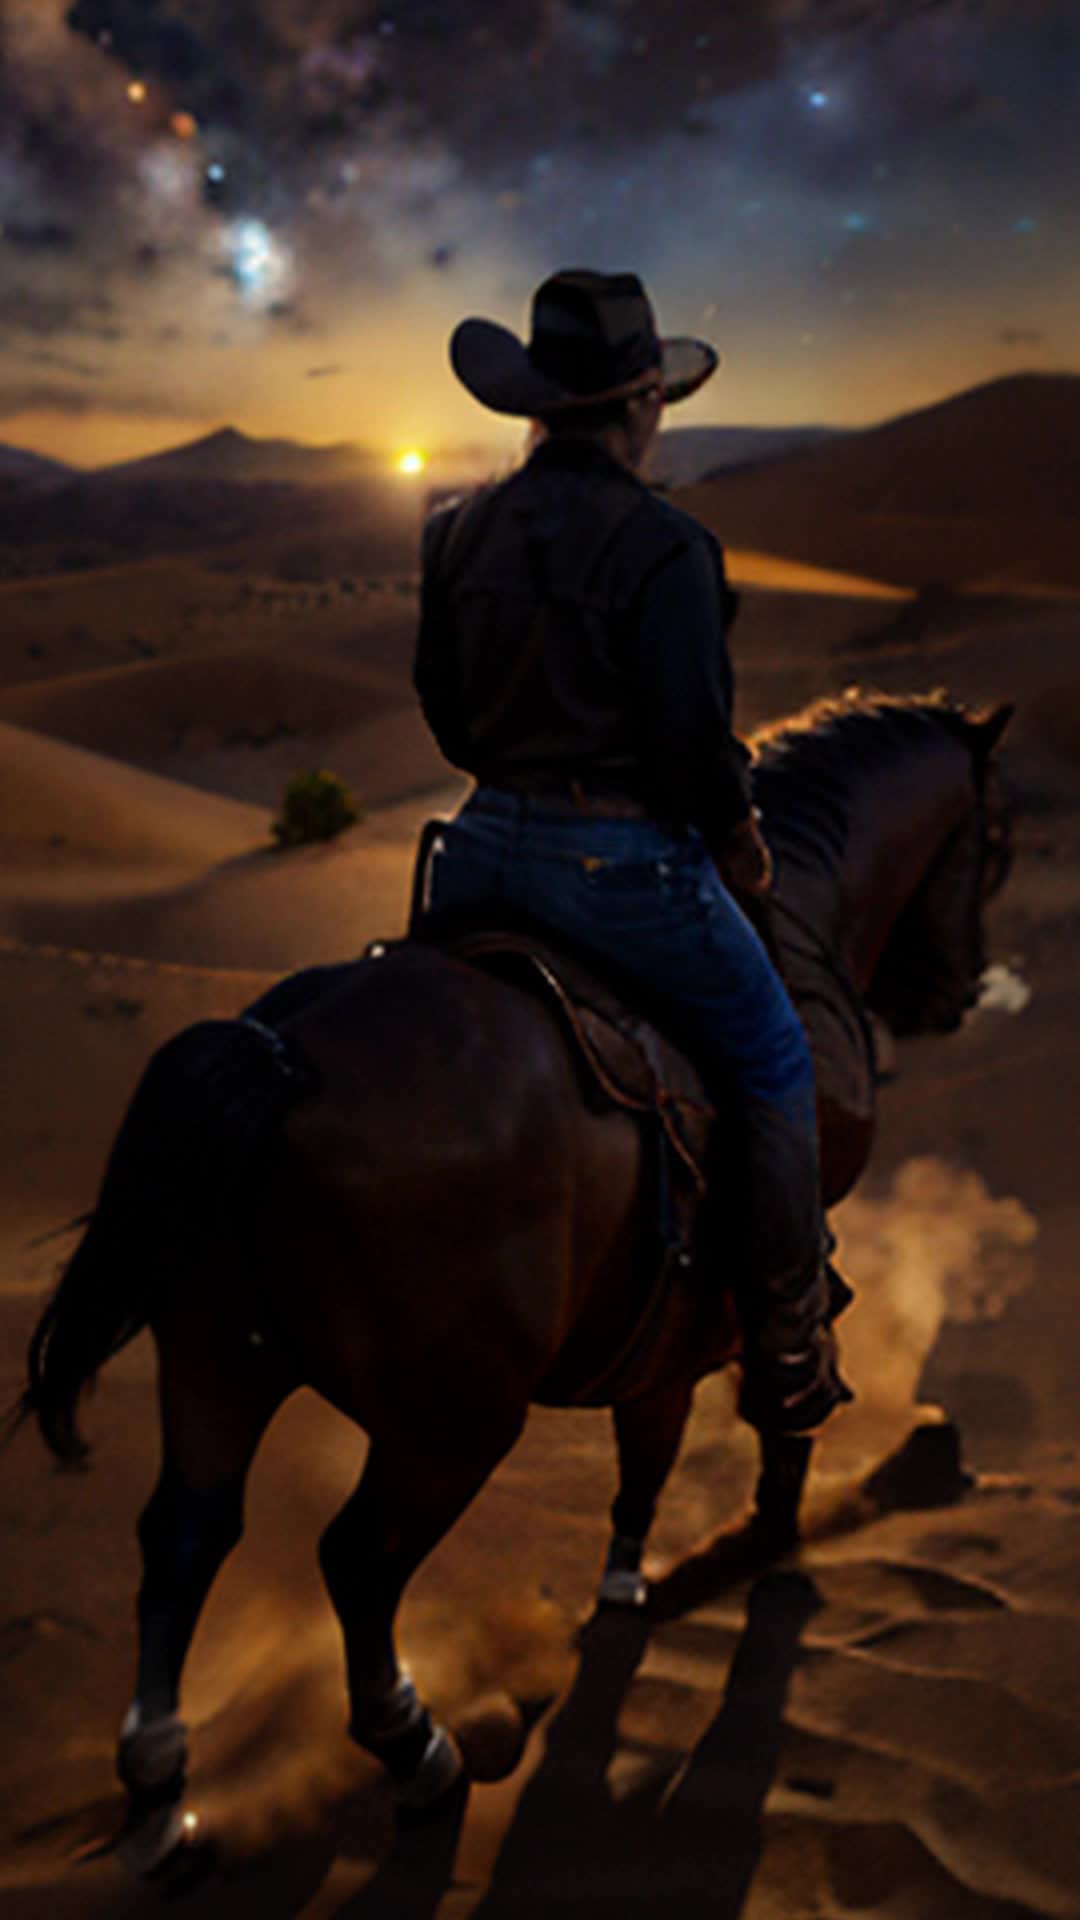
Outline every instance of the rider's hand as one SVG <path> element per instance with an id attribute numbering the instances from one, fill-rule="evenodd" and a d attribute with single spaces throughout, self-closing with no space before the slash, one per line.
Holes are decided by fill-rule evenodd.
<path id="1" fill-rule="evenodd" d="M 773 878 L 773 858 L 760 826 L 756 810 L 736 827 L 716 853 L 716 859 L 722 878 L 733 892 L 761 896 L 769 892 Z"/>

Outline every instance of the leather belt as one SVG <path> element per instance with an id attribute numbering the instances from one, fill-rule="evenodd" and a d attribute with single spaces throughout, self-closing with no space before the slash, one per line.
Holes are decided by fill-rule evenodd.
<path id="1" fill-rule="evenodd" d="M 557 786 L 529 785 L 508 785 L 492 782 L 484 783 L 494 791 L 527 801 L 538 811 L 571 818 L 580 817 L 642 820 L 654 818 L 654 811 L 642 801 L 629 795 L 587 788 L 580 782 L 571 780 Z"/>

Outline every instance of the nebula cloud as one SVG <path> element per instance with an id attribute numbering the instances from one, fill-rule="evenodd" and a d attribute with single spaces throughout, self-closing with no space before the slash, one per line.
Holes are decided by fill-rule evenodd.
<path id="1" fill-rule="evenodd" d="M 346 362 L 381 388 L 404 335 L 441 369 L 446 328 L 466 310 L 518 317 L 535 282 L 557 264 L 635 265 L 657 289 L 666 325 L 687 332 L 720 322 L 730 362 L 760 376 L 768 359 L 790 379 L 923 330 L 954 338 L 980 306 L 985 348 L 1052 356 L 1077 290 L 1075 126 L 1080 17 L 1067 0 L 942 0 L 915 8 L 888 0 L 768 0 L 723 9 L 695 0 L 675 10 L 651 0 L 482 0 L 467 8 L 405 0 L 0 0 L 0 355 L 10 361 L 43 309 L 71 347 L 93 321 L 90 297 L 102 293 L 121 308 L 135 351 L 117 355 L 101 386 L 109 399 L 145 382 L 150 346 L 183 315 L 191 386 L 209 406 L 229 390 L 211 348 L 262 352 L 260 391 L 305 379 L 274 323 L 301 315 L 304 330 L 322 335 L 324 363 Z M 1018 291 L 1033 311 L 1023 341 L 1009 335 Z"/>

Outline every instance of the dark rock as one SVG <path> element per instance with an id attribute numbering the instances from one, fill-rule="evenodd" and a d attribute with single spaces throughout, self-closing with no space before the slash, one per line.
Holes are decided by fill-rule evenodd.
<path id="1" fill-rule="evenodd" d="M 975 1484 L 975 1477 L 963 1464 L 961 1434 L 952 1421 L 925 1423 L 914 1428 L 899 1447 L 882 1462 L 863 1482 L 861 1491 L 883 1511 L 923 1509 L 954 1504 L 965 1496 Z"/>

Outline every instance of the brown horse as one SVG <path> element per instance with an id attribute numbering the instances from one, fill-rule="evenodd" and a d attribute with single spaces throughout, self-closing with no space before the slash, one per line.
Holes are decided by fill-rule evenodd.
<path id="1" fill-rule="evenodd" d="M 406 943 L 377 958 L 293 977 L 239 1020 L 206 1023 L 183 1032 L 153 1057 L 116 1139 L 96 1209 L 33 1338 L 21 1415 L 33 1414 L 61 1459 L 81 1457 L 76 1403 L 99 1366 L 146 1325 L 159 1347 L 164 1466 L 138 1529 L 144 1559 L 136 1695 L 121 1736 L 118 1767 L 131 1795 L 126 1857 L 138 1871 L 153 1868 L 183 1841 L 184 1731 L 177 1716 L 181 1669 L 200 1609 L 219 1566 L 240 1535 L 244 1478 L 271 1416 L 294 1389 L 307 1384 L 366 1430 L 371 1442 L 358 1487 L 321 1540 L 321 1564 L 344 1633 L 353 1738 L 384 1761 L 404 1807 L 427 1808 L 464 1789 L 454 1737 L 432 1722 L 396 1659 L 393 1622 L 405 1584 L 518 1439 L 531 1401 L 574 1404 L 629 1333 L 644 1222 L 641 1130 L 626 1113 L 590 1107 L 550 1011 L 525 993 L 422 944 Z M 864 1002 L 901 1029 L 956 1027 L 983 970 L 982 905 L 1006 868 L 990 758 L 1009 711 L 976 717 L 940 698 L 849 697 L 822 704 L 758 739 L 756 786 L 778 862 L 775 930 L 819 1057 L 824 1178 L 830 1205 L 853 1184 L 870 1148 L 873 1092 Z M 613 1404 L 621 1480 L 602 1598 L 641 1601 L 640 1551 L 683 1432 L 695 1382 L 736 1354 L 731 1303 L 692 1279 L 673 1290 L 634 1394 Z M 764 1443 L 756 1524 L 779 1551 L 792 1543 L 809 1441 Z"/>

